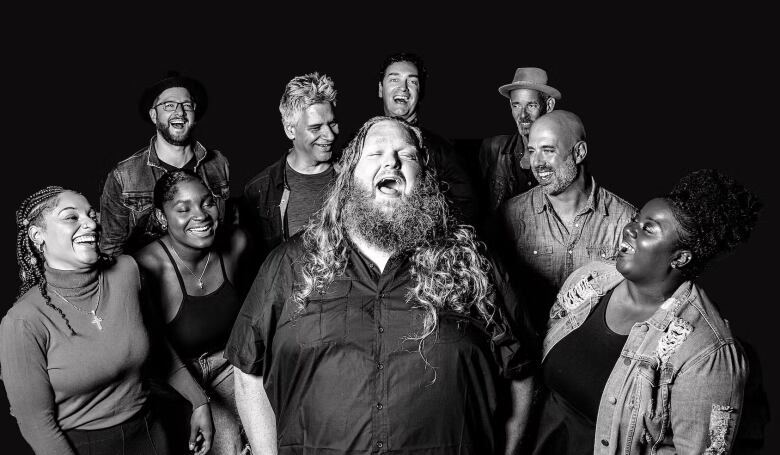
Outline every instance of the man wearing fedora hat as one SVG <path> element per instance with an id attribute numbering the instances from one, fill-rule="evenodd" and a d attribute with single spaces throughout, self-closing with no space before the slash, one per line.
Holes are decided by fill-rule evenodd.
<path id="1" fill-rule="evenodd" d="M 427 81 L 427 71 L 421 57 L 411 52 L 400 52 L 386 56 L 379 69 L 378 97 L 382 100 L 384 115 L 402 119 L 421 129 L 425 146 L 428 152 L 431 167 L 435 169 L 442 185 L 441 189 L 449 203 L 457 212 L 463 222 L 473 224 L 476 220 L 476 201 L 471 179 L 462 166 L 452 144 L 448 141 L 420 125 L 420 102 L 424 97 Z"/>
<path id="2" fill-rule="evenodd" d="M 199 174 L 214 196 L 222 219 L 225 214 L 225 205 L 229 195 L 229 180 L 228 161 L 219 151 L 207 148 L 192 138 L 192 130 L 206 111 L 208 100 L 205 89 L 197 80 L 175 73 L 171 73 L 144 90 L 139 101 L 139 111 L 143 119 L 155 125 L 156 133 L 145 147 L 121 162 L 108 174 L 100 200 L 101 238 L 101 251 L 110 255 L 131 254 L 163 234 L 153 223 L 153 190 L 156 182 L 167 171 L 178 169 L 188 169 Z"/>
<path id="3" fill-rule="evenodd" d="M 512 82 L 501 86 L 498 90 L 500 94 L 509 99 L 512 115 L 518 129 L 517 133 L 510 135 L 502 135 L 486 138 L 481 145 L 479 155 L 480 170 L 483 188 L 487 198 L 489 215 L 494 214 L 502 202 L 533 187 L 536 183 L 531 172 L 526 151 L 528 135 L 532 124 L 539 117 L 553 110 L 557 100 L 561 100 L 561 92 L 547 84 L 547 73 L 542 69 L 533 67 L 517 68 Z"/>

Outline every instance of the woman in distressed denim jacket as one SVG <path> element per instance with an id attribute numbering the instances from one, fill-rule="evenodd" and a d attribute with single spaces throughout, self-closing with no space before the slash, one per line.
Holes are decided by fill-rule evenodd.
<path id="1" fill-rule="evenodd" d="M 552 309 L 544 342 L 542 374 L 546 387 L 534 453 L 582 453 L 592 447 L 597 454 L 691 453 L 722 454 L 731 452 L 742 412 L 744 388 L 748 370 L 744 352 L 733 337 L 727 323 L 705 294 L 692 280 L 699 275 L 709 261 L 747 239 L 756 221 L 760 204 L 756 197 L 737 183 L 715 170 L 700 170 L 683 177 L 668 196 L 648 201 L 636 219 L 624 227 L 617 263 L 593 262 L 577 270 L 566 280 Z"/>

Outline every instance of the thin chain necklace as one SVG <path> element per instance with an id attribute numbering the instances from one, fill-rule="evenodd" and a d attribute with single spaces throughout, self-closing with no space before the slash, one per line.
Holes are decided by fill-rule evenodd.
<path id="1" fill-rule="evenodd" d="M 206 263 L 202 272 L 199 277 L 191 270 L 178 254 L 171 243 L 171 249 L 174 254 L 185 268 L 190 272 L 193 277 L 197 279 L 199 288 L 202 290 L 204 285 L 203 281 L 203 277 L 208 266 L 210 260 L 211 254 L 210 250 L 208 254 Z"/>
<path id="2" fill-rule="evenodd" d="M 90 311 L 87 311 L 77 306 L 71 302 L 55 290 L 52 287 L 51 291 L 61 299 L 83 314 L 93 317 L 90 322 L 93 324 L 101 331 L 103 330 L 101 322 L 105 319 L 100 317 L 96 313 L 99 307 L 102 295 L 102 272 L 98 278 L 98 297 L 96 305 L 94 309 Z"/>

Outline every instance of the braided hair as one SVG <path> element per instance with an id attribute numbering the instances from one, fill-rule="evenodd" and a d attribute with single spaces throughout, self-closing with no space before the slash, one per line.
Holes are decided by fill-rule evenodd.
<path id="1" fill-rule="evenodd" d="M 24 295 L 28 290 L 37 285 L 46 305 L 58 313 L 65 322 L 72 335 L 77 335 L 62 309 L 51 302 L 51 298 L 46 289 L 46 282 L 43 252 L 37 248 L 29 237 L 28 232 L 30 226 L 34 225 L 41 226 L 43 222 L 43 215 L 55 207 L 58 196 L 68 190 L 59 186 L 48 186 L 27 197 L 16 212 L 17 237 L 16 242 L 16 254 L 21 284 L 18 294 L 17 299 Z"/>

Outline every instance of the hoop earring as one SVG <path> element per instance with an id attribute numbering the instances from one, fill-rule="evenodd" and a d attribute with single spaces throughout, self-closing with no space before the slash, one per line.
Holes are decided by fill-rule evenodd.
<path id="1" fill-rule="evenodd" d="M 678 266 L 678 264 L 674 262 L 670 264 L 671 268 L 676 269 Z"/>

